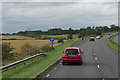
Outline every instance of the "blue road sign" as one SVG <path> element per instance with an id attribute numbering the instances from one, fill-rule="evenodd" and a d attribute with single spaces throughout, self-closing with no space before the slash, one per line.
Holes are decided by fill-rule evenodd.
<path id="1" fill-rule="evenodd" d="M 54 37 L 50 37 L 50 42 L 54 42 Z"/>

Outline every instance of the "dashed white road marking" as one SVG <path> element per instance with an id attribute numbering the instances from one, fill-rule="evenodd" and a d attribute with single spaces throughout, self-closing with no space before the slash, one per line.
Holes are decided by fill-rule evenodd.
<path id="1" fill-rule="evenodd" d="M 94 55 L 95 57 L 95 52 Z"/>
<path id="2" fill-rule="evenodd" d="M 98 68 L 101 68 L 99 67 L 101 66 L 97 65 Z"/>
<path id="3" fill-rule="evenodd" d="M 106 79 L 101 79 L 104 80 Z"/>
<path id="4" fill-rule="evenodd" d="M 49 74 L 45 76 L 47 77 L 51 76 L 49 75 Z"/>
<path id="5" fill-rule="evenodd" d="M 97 58 L 94 59 L 97 60 Z"/>
<path id="6" fill-rule="evenodd" d="M 53 68 L 56 70 L 58 68 Z"/>

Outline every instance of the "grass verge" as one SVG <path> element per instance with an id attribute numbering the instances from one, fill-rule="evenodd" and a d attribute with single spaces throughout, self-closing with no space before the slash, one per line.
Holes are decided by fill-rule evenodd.
<path id="1" fill-rule="evenodd" d="M 31 62 L 27 62 L 26 65 L 23 64 L 15 68 L 17 69 L 15 71 L 13 68 L 3 73 L 3 78 L 34 78 L 41 73 L 51 65 L 55 63 L 55 62 L 61 58 L 63 50 L 67 47 L 69 47 L 73 44 L 78 41 L 81 41 L 81 39 L 77 39 L 79 40 L 76 40 L 69 42 L 64 43 L 61 45 L 55 47 L 55 50 L 54 50 L 50 52 L 45 53 L 47 54 L 47 57 L 43 57 L 36 59 L 35 60 Z M 88 37 L 85 37 L 86 40 Z"/>
<path id="2" fill-rule="evenodd" d="M 117 43 L 113 40 L 115 36 L 117 36 L 119 34 L 113 35 L 112 37 L 109 38 L 107 38 L 107 40 L 106 41 L 109 46 L 118 52 L 120 52 L 120 50 L 119 50 L 120 47 L 117 42 Z M 112 42 L 114 42 L 114 44 Z M 110 40 L 112 40 L 110 41 Z M 111 42 L 111 41 L 113 41 Z"/>
<path id="3" fill-rule="evenodd" d="M 0 80 L 2 79 L 2 75 L 0 73 Z"/>

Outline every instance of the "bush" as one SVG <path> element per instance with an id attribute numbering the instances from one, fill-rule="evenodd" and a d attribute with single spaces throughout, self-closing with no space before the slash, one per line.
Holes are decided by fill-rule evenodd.
<path id="1" fill-rule="evenodd" d="M 68 39 L 72 39 L 73 38 L 71 33 L 70 35 L 69 33 L 68 38 Z"/>
<path id="2" fill-rule="evenodd" d="M 6 60 L 10 60 L 14 59 L 15 55 L 16 54 L 12 53 L 10 52 L 14 50 L 14 48 L 10 47 L 10 43 L 2 43 L 2 57 L 3 61 Z"/>
<path id="3" fill-rule="evenodd" d="M 79 33 L 78 38 L 82 38 L 82 35 L 80 34 Z"/>
<path id="4" fill-rule="evenodd" d="M 64 40 L 63 38 L 59 38 L 58 41 L 58 43 L 64 43 L 63 39 Z"/>

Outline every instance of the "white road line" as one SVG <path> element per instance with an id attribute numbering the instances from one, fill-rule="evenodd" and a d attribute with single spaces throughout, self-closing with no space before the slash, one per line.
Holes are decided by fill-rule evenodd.
<path id="1" fill-rule="evenodd" d="M 94 59 L 97 60 L 97 58 Z"/>
<path id="2" fill-rule="evenodd" d="M 95 52 L 94 55 L 95 57 Z"/>
<path id="3" fill-rule="evenodd" d="M 49 75 L 49 74 L 45 76 L 47 77 L 51 76 Z"/>
<path id="4" fill-rule="evenodd" d="M 53 68 L 56 70 L 58 68 Z"/>
<path id="5" fill-rule="evenodd" d="M 104 80 L 106 79 L 101 79 Z"/>
<path id="6" fill-rule="evenodd" d="M 97 65 L 98 68 L 101 68 L 99 67 L 101 66 Z"/>

